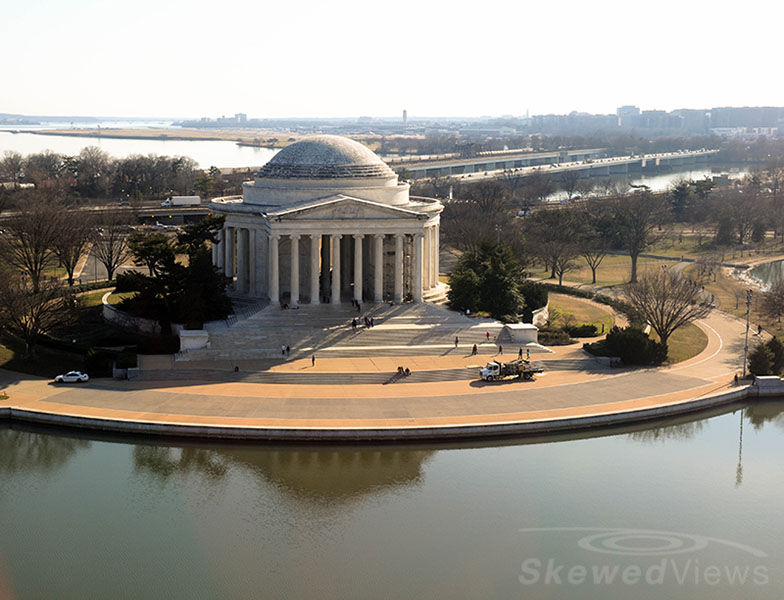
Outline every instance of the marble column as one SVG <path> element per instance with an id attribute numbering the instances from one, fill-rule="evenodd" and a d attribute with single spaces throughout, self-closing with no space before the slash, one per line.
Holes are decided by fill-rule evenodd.
<path id="1" fill-rule="evenodd" d="M 423 301 L 423 253 L 424 233 L 416 233 L 413 238 L 413 261 L 414 265 L 413 286 L 413 301 L 419 303 Z"/>
<path id="2" fill-rule="evenodd" d="M 257 239 L 257 232 L 255 228 L 248 229 L 248 272 L 249 286 L 248 291 L 249 295 L 253 297 L 257 296 L 257 251 L 256 247 Z"/>
<path id="3" fill-rule="evenodd" d="M 212 264 L 216 267 L 220 267 L 220 254 L 221 250 L 220 243 L 220 232 L 218 235 L 218 241 L 212 243 L 211 247 L 212 253 Z"/>
<path id="4" fill-rule="evenodd" d="M 321 239 L 321 287 L 320 292 L 323 296 L 327 296 L 330 289 L 330 266 L 331 262 L 330 257 L 330 237 L 322 234 Z"/>
<path id="5" fill-rule="evenodd" d="M 224 273 L 226 277 L 233 278 L 234 274 L 234 228 L 230 227 L 224 227 Z"/>
<path id="6" fill-rule="evenodd" d="M 310 304 L 320 304 L 319 275 L 319 247 L 321 238 L 321 234 L 310 234 Z"/>
<path id="7" fill-rule="evenodd" d="M 439 236 L 441 235 L 441 225 L 439 224 L 433 228 L 434 237 L 433 242 L 433 285 L 438 286 L 438 275 L 441 270 L 441 241 Z"/>
<path id="8" fill-rule="evenodd" d="M 269 250 L 268 254 L 269 260 L 269 297 L 271 303 L 279 303 L 279 235 L 273 235 L 269 237 Z"/>
<path id="9" fill-rule="evenodd" d="M 354 267 L 353 271 L 354 287 L 354 298 L 356 301 L 361 303 L 363 300 L 363 242 L 364 234 L 356 234 L 353 236 L 354 242 Z"/>
<path id="10" fill-rule="evenodd" d="M 399 304 L 403 302 L 403 242 L 404 234 L 395 234 L 395 252 L 394 275 L 394 301 Z"/>
<path id="11" fill-rule="evenodd" d="M 378 303 L 383 301 L 383 249 L 384 235 L 375 234 L 374 239 L 374 301 Z"/>
<path id="12" fill-rule="evenodd" d="M 337 234 L 331 234 L 332 258 L 332 271 L 331 294 L 331 304 L 339 304 L 341 299 L 341 245 L 340 241 L 343 235 Z"/>
<path id="13" fill-rule="evenodd" d="M 430 250 L 431 238 L 432 240 L 431 233 L 432 229 L 427 226 L 424 230 L 424 253 L 423 257 L 424 261 L 423 269 L 424 273 L 424 289 L 429 289 L 430 285 L 431 254 Z"/>
<path id="14" fill-rule="evenodd" d="M 290 306 L 297 306 L 299 302 L 299 286 L 300 282 L 299 277 L 299 264 L 300 260 L 299 251 L 299 235 L 290 235 L 290 247 L 291 251 L 290 260 Z"/>
<path id="15" fill-rule="evenodd" d="M 240 293 L 247 293 L 247 265 L 248 243 L 248 236 L 246 228 L 238 228 L 236 236 L 237 240 L 236 280 L 236 290 Z"/>

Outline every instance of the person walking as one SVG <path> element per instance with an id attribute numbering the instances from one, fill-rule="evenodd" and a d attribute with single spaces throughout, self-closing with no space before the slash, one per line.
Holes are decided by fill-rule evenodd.
<path id="1" fill-rule="evenodd" d="M 316 358 L 314 353 L 311 358 L 312 367 L 314 367 L 315 366 Z"/>
<path id="2" fill-rule="evenodd" d="M 486 332 L 486 339 L 489 343 L 490 337 L 490 333 L 488 332 Z"/>
<path id="3" fill-rule="evenodd" d="M 522 360 L 523 356 L 523 352 L 521 346 L 519 349 L 518 356 L 518 360 Z"/>
<path id="4" fill-rule="evenodd" d="M 498 347 L 498 354 L 502 354 L 503 353 L 502 348 L 502 347 L 500 344 Z"/>
<path id="5" fill-rule="evenodd" d="M 472 348 L 472 355 L 477 355 L 478 351 L 478 348 L 476 344 L 474 344 Z"/>
<path id="6" fill-rule="evenodd" d="M 285 351 L 287 358 L 290 354 L 290 346 L 288 345 L 286 345 L 285 350 Z"/>
<path id="7" fill-rule="evenodd" d="M 281 355 L 284 356 L 285 356 L 286 348 L 285 344 L 284 346 L 283 344 L 281 347 Z"/>
<path id="8" fill-rule="evenodd" d="M 459 339 L 458 336 L 456 336 L 454 342 L 454 347 L 457 348 L 459 343 Z"/>
<path id="9" fill-rule="evenodd" d="M 526 351 L 526 360 L 530 360 L 530 349 L 527 348 Z"/>

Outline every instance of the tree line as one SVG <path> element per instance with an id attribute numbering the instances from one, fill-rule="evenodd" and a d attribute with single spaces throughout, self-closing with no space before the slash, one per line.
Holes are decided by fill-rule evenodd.
<path id="1" fill-rule="evenodd" d="M 6 201 L 13 201 L 12 192 L 24 187 L 34 186 L 38 188 L 60 188 L 77 200 L 103 200 L 107 199 L 130 200 L 158 199 L 173 195 L 185 195 L 198 194 L 204 197 L 239 193 L 242 181 L 249 176 L 250 170 L 236 170 L 226 173 L 213 166 L 206 170 L 201 170 L 193 159 L 181 156 L 140 155 L 136 154 L 123 158 L 115 158 L 97 147 L 88 145 L 77 156 L 69 156 L 48 151 L 23 156 L 19 152 L 7 151 L 0 157 L 0 183 L 5 191 Z"/>

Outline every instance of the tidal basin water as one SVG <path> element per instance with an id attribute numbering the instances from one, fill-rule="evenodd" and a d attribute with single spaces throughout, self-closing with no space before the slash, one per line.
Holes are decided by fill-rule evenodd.
<path id="1" fill-rule="evenodd" d="M 91 439 L 67 433 L 4 427 L 0 431 L 0 599 L 128 598 L 132 599 L 269 598 L 367 599 L 542 598 L 780 598 L 784 575 L 784 400 L 726 408 L 719 414 L 637 428 L 553 438 L 442 445 L 337 447 L 213 445 L 131 439 Z"/>
<path id="2" fill-rule="evenodd" d="M 784 281 L 784 261 L 780 260 L 757 265 L 748 272 L 751 276 L 761 281 L 768 286 Z"/>

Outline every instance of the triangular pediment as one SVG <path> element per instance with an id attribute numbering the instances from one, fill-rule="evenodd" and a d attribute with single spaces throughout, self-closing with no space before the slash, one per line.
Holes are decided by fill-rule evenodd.
<path id="1" fill-rule="evenodd" d="M 265 213 L 270 220 L 280 221 L 299 220 L 361 220 L 418 219 L 427 218 L 426 214 L 416 211 L 340 194 L 323 198 L 290 204 Z"/>

